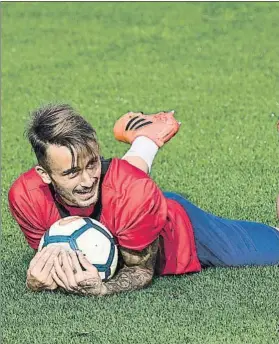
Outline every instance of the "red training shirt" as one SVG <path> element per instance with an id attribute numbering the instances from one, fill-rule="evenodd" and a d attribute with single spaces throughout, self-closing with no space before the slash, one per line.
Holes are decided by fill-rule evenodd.
<path id="1" fill-rule="evenodd" d="M 111 232 L 120 246 L 134 250 L 142 250 L 152 243 L 156 238 L 160 237 L 159 257 L 158 262 L 160 274 L 181 274 L 189 272 L 201 271 L 201 266 L 196 251 L 192 226 L 189 218 L 183 207 L 178 202 L 166 198 L 156 184 L 147 174 L 125 161 L 114 158 L 111 163 L 102 183 L 102 209 L 100 220 Z M 61 218 L 48 185 L 44 183 L 33 167 L 20 176 L 12 185 L 9 192 L 9 204 L 11 212 L 23 232 L 28 243 L 33 249 L 37 249 L 42 236 L 52 224 Z M 63 204 L 69 211 L 71 215 L 88 216 L 93 213 L 94 205 L 86 208 L 71 207 Z"/>

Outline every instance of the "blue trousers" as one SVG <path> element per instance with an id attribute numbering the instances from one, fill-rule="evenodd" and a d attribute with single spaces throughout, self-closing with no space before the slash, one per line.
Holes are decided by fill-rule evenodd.
<path id="1" fill-rule="evenodd" d="M 274 228 L 267 225 L 255 222 L 225 219 L 206 212 L 196 206 L 180 195 L 172 192 L 164 192 L 165 197 L 178 201 L 183 206 L 191 221 L 193 228 L 198 257 L 203 267 L 208 267 L 212 266 L 217 267 L 257 266 L 272 265 L 279 265 L 279 231 Z"/>

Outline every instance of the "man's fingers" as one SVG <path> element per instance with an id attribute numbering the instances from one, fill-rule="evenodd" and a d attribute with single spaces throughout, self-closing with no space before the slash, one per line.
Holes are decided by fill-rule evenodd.
<path id="1" fill-rule="evenodd" d="M 53 267 L 54 263 L 54 258 L 58 256 L 61 249 L 60 247 L 56 247 L 52 252 L 45 264 L 43 268 L 42 272 L 49 275 Z"/>
<path id="2" fill-rule="evenodd" d="M 62 262 L 62 256 L 60 255 L 59 254 L 58 259 L 59 263 L 62 268 L 63 263 Z"/>
<path id="3" fill-rule="evenodd" d="M 59 265 L 59 261 L 58 257 L 55 257 L 54 262 L 54 267 L 56 275 L 55 277 L 54 273 L 53 276 L 57 284 L 58 284 L 59 280 L 60 282 L 59 287 L 60 285 L 62 287 L 61 283 L 62 285 L 63 283 L 63 288 L 66 290 L 70 290 L 70 289 L 66 274 L 64 272 L 60 264 Z M 58 278 L 56 278 L 57 275 Z"/>
<path id="4" fill-rule="evenodd" d="M 53 279 L 59 287 L 62 287 L 63 289 L 67 289 L 66 285 L 64 284 L 58 276 L 54 268 L 53 268 L 51 272 L 51 275 Z"/>
<path id="5" fill-rule="evenodd" d="M 54 280 L 52 276 L 52 272 L 54 269 L 53 267 L 52 270 L 50 272 L 46 281 L 46 286 L 48 290 L 53 290 L 57 288 L 57 284 Z"/>
<path id="6" fill-rule="evenodd" d="M 59 278 L 56 274 L 52 273 L 52 277 L 55 282 L 57 285 L 65 290 L 67 290 L 67 287 L 65 285 Z"/>
<path id="7" fill-rule="evenodd" d="M 48 247 L 44 247 L 41 251 L 37 252 L 36 254 L 31 261 L 29 265 L 29 270 L 31 270 L 35 265 L 40 258 L 45 252 L 47 248 Z"/>
<path id="8" fill-rule="evenodd" d="M 54 246 L 46 247 L 46 249 L 39 258 L 36 263 L 33 267 L 32 269 L 36 270 L 37 272 L 41 272 L 44 268 L 50 257 L 51 257 L 51 262 L 50 260 L 49 264 L 52 267 L 54 257 L 58 254 L 62 247 L 53 245 Z M 50 267 L 48 272 L 50 272 L 51 268 Z"/>
<path id="9" fill-rule="evenodd" d="M 70 288 L 72 289 L 78 286 L 77 285 L 74 275 L 74 271 L 73 271 L 71 259 L 70 254 L 69 252 L 64 250 L 64 251 L 61 252 L 63 267 L 65 274 L 69 283 Z"/>
<path id="10" fill-rule="evenodd" d="M 98 271 L 87 259 L 80 251 L 77 251 L 77 255 L 80 263 L 83 268 L 90 272 L 96 273 L 96 275 L 98 275 Z"/>
<path id="11" fill-rule="evenodd" d="M 77 253 L 78 255 L 77 251 L 70 251 L 69 253 L 71 258 L 72 264 L 73 269 L 75 274 L 74 275 L 76 282 L 79 285 L 80 282 L 84 280 L 85 276 L 84 275 L 84 271 L 83 271 L 78 258 Z"/>
<path id="12" fill-rule="evenodd" d="M 33 266 L 32 270 L 29 270 L 29 274 L 34 277 L 40 279 L 42 282 L 46 280 L 53 266 L 54 260 L 54 259 L 59 253 L 61 249 L 59 246 L 54 246 L 45 251 L 34 266 Z"/>
<path id="13" fill-rule="evenodd" d="M 42 255 L 44 252 L 46 248 L 46 246 L 44 249 L 39 252 L 37 252 L 31 261 L 29 265 L 28 271 L 29 270 L 30 270 L 34 267 L 38 260 Z"/>
<path id="14" fill-rule="evenodd" d="M 73 289 L 77 287 L 77 284 L 71 267 L 69 262 L 69 258 L 66 250 L 62 250 L 60 254 L 63 267 L 64 268 L 62 268 L 58 257 L 55 258 L 54 262 L 54 266 L 56 273 L 58 277 L 63 283 L 68 291 L 73 291 Z"/>
<path id="15" fill-rule="evenodd" d="M 72 250 L 68 252 L 71 259 L 71 266 L 75 274 L 79 274 L 82 273 L 82 269 L 78 259 L 77 256 L 77 251 L 74 251 Z"/>

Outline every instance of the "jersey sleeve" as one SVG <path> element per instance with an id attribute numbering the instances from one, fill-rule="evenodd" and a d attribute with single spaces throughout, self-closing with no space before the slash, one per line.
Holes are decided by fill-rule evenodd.
<path id="1" fill-rule="evenodd" d="M 115 220 L 117 238 L 119 245 L 126 248 L 134 250 L 142 250 L 151 244 L 159 235 L 163 229 L 167 219 L 167 202 L 161 191 L 150 178 L 142 178 L 144 179 L 139 179 L 128 185 L 117 206 L 118 211 L 115 215 Z"/>
<path id="2" fill-rule="evenodd" d="M 47 229 L 42 220 L 42 216 L 34 204 L 31 195 L 25 190 L 23 186 L 16 182 L 15 182 L 10 189 L 8 194 L 9 208 L 12 215 L 18 224 L 24 235 L 26 240 L 31 248 L 36 249 L 38 248 L 41 238 L 44 234 Z"/>

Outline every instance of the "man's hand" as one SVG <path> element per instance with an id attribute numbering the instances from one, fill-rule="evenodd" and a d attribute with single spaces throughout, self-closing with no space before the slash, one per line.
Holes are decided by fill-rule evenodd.
<path id="1" fill-rule="evenodd" d="M 31 261 L 28 269 L 27 274 L 26 286 L 30 289 L 34 291 L 47 290 L 53 290 L 57 288 L 57 284 L 53 279 L 51 273 L 52 268 L 53 270 L 55 256 L 57 257 L 61 249 L 60 247 L 56 246 L 49 246 L 51 247 L 46 247 L 35 255 Z"/>
<path id="2" fill-rule="evenodd" d="M 74 251 L 72 250 L 68 251 L 64 250 L 60 252 L 60 256 L 55 258 L 54 263 L 54 268 L 55 268 L 52 272 L 52 276 L 56 283 L 62 288 L 66 291 L 74 293 L 85 295 L 92 295 L 96 296 L 101 294 L 103 284 L 97 269 L 90 263 L 80 251 Z"/>
<path id="3" fill-rule="evenodd" d="M 135 251 L 123 248 L 120 248 L 125 266 L 109 281 L 104 283 L 101 279 L 97 270 L 84 256 L 81 252 L 70 251 L 62 250 L 59 257 L 54 258 L 54 270 L 52 270 L 52 277 L 58 285 L 66 291 L 78 294 L 100 296 L 139 289 L 144 287 L 151 283 L 153 277 L 156 258 L 158 247 L 158 238 L 152 244 L 142 251 Z"/>

